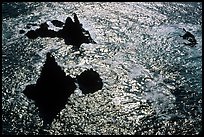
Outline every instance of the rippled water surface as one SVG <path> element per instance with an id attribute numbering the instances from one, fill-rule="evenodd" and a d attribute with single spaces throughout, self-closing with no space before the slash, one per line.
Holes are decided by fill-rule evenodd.
<path id="1" fill-rule="evenodd" d="M 47 134 L 60 135 L 75 134 L 102 135 L 107 134 L 144 135 L 187 134 L 192 135 L 201 133 L 202 123 L 202 84 L 202 3 L 170 3 L 166 2 L 162 3 L 144 2 L 140 3 L 130 2 L 116 3 L 112 2 L 74 3 L 63 3 L 2 3 L 2 112 L 2 134 Z M 33 101 L 29 100 L 22 92 L 27 85 L 36 83 L 45 60 L 48 50 L 52 53 L 58 63 L 67 74 L 74 77 L 90 67 L 99 73 L 104 83 L 102 89 L 92 94 L 83 95 L 79 88 L 70 97 L 65 109 L 63 109 L 57 119 L 54 120 L 51 127 L 44 129 L 42 126 L 42 120 L 38 115 L 38 111 Z M 29 39 L 23 34 L 19 34 L 19 31 L 25 28 L 28 23 L 35 23 L 39 24 L 48 21 L 56 19 L 64 22 L 69 15 L 73 19 L 73 13 L 77 14 L 80 21 L 85 29 L 89 31 L 93 39 L 98 44 L 82 44 L 80 49 L 81 53 L 78 51 L 73 51 L 71 45 L 65 45 L 63 39 L 55 38 L 45 38 Z M 184 40 L 179 36 L 184 34 L 183 28 L 194 34 L 198 43 L 194 48 L 183 44 Z"/>

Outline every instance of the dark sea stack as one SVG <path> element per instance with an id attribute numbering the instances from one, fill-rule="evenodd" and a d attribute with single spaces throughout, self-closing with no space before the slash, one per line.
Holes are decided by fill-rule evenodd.
<path id="1" fill-rule="evenodd" d="M 65 41 L 65 44 L 69 45 L 70 44 L 74 46 L 74 48 L 79 49 L 80 46 L 83 42 L 84 44 L 83 37 L 84 37 L 81 26 L 77 17 L 75 13 L 74 16 L 75 14 L 74 19 L 74 21 L 77 21 L 75 22 L 74 23 L 70 17 L 69 17 L 66 19 L 65 26 L 64 25 L 62 32 L 61 30 L 62 34 L 62 35 Z"/>
<path id="2" fill-rule="evenodd" d="M 83 91 L 82 92 L 83 94 L 94 93 L 94 92 L 99 90 L 102 89 L 103 85 L 102 79 L 100 78 L 99 74 L 95 71 L 92 70 L 94 69 L 88 69 L 90 70 L 86 70 L 76 77 L 77 79 L 77 81 L 79 85 L 79 89 Z"/>
<path id="3" fill-rule="evenodd" d="M 72 34 L 74 30 L 73 29 L 74 23 L 70 17 L 67 17 L 66 22 L 65 20 L 65 24 L 62 30 L 59 30 L 57 33 L 59 34 L 56 36 L 63 38 L 64 38 L 65 42 L 65 44 L 70 45 L 72 44 Z"/>
<path id="4" fill-rule="evenodd" d="M 82 29 L 82 24 L 80 23 L 78 18 L 76 14 L 74 12 L 74 21 L 69 17 L 68 16 L 64 24 L 63 22 L 56 20 L 52 20 L 51 22 L 54 26 L 59 27 L 64 27 L 60 30 L 58 31 L 51 30 L 50 31 L 49 26 L 46 22 L 41 24 L 40 23 L 40 28 L 36 29 L 37 30 L 32 30 L 27 33 L 26 34 L 27 37 L 31 39 L 34 39 L 38 37 L 50 37 L 52 38 L 56 37 L 63 38 L 64 40 L 66 45 L 73 45 L 74 49 L 79 50 L 80 47 L 82 43 L 91 43 L 96 44 L 96 42 L 92 39 L 90 34 L 89 31 L 88 31 L 83 28 Z M 30 24 L 26 26 L 33 25 L 31 24 Z"/>
<path id="5" fill-rule="evenodd" d="M 66 19 L 64 28 L 66 31 L 67 27 L 68 29 L 73 27 L 74 22 L 72 20 L 70 17 L 66 17 L 68 18 Z"/>
<path id="6" fill-rule="evenodd" d="M 81 27 L 80 23 L 76 14 L 75 12 L 74 14 L 74 20 L 75 24 L 80 26 Z"/>
<path id="7" fill-rule="evenodd" d="M 59 27 L 61 27 L 65 24 L 63 22 L 56 20 L 52 20 L 51 22 L 54 26 Z"/>
<path id="8" fill-rule="evenodd" d="M 76 88 L 76 86 L 72 77 L 66 75 L 64 71 L 61 68 L 55 61 L 55 58 L 49 53 L 47 53 L 47 57 L 44 65 L 42 68 L 40 76 L 38 79 L 36 84 L 26 86 L 25 90 L 22 92 L 29 98 L 27 99 L 31 99 L 35 101 L 35 104 L 38 108 L 40 117 L 42 118 L 45 125 L 50 124 L 51 124 L 53 120 L 56 116 L 65 106 L 69 97 L 74 91 Z"/>
<path id="9" fill-rule="evenodd" d="M 69 31 L 69 37 L 66 37 L 65 39 L 65 43 L 70 43 L 75 47 L 73 48 L 79 49 L 81 45 L 81 44 L 86 43 L 91 43 L 96 44 L 96 43 L 91 37 L 88 31 L 83 28 L 81 23 L 80 23 L 78 18 L 76 14 L 74 12 L 74 22 L 72 22 L 71 18 L 67 18 L 65 25 L 65 29 L 66 31 L 68 27 L 69 28 L 68 33 Z M 70 42 L 67 42 L 68 41 Z"/>

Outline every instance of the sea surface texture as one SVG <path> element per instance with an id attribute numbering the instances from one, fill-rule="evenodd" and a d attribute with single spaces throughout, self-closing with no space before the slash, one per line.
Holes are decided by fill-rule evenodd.
<path id="1" fill-rule="evenodd" d="M 7 135 L 39 135 L 43 134 L 56 135 L 67 135 L 69 134 L 80 135 L 194 135 L 202 133 L 202 2 L 184 2 L 186 3 L 174 2 L 89 2 L 88 3 L 82 2 L 50 2 L 29 2 L 9 3 L 3 2 L 2 5 L 2 134 Z M 50 127 L 44 127 L 37 108 L 33 100 L 28 99 L 23 93 L 27 85 L 35 84 L 40 75 L 43 66 L 48 52 L 52 54 L 58 64 L 66 74 L 75 77 L 88 69 L 92 69 L 98 73 L 103 82 L 103 88 L 93 93 L 83 94 L 78 85 L 73 94 L 71 94 L 64 109 L 62 109 Z M 49 22 L 56 19 L 64 23 L 67 17 L 72 17 L 75 12 L 79 20 L 85 30 L 89 31 L 92 38 L 96 43 L 82 44 L 78 50 L 73 50 L 71 45 L 66 45 L 63 39 L 57 37 L 51 38 L 50 37 L 31 39 L 25 36 L 26 31 L 38 29 L 35 25 L 28 27 L 27 24 L 39 24 L 47 22 L 51 29 L 57 31 L 60 29 Z M 188 41 L 179 36 L 185 34 L 184 29 L 194 35 L 197 42 L 195 46 L 185 45 Z"/>

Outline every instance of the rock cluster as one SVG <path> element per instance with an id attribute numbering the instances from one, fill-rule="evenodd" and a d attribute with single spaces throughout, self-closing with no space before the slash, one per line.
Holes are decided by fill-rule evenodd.
<path id="1" fill-rule="evenodd" d="M 78 82 L 80 88 L 84 94 L 92 93 L 98 90 L 102 89 L 103 84 L 102 80 L 97 72 L 93 71 L 93 69 L 87 70 L 81 73 L 77 78 L 73 78 L 70 76 L 65 74 L 65 73 L 57 63 L 51 53 L 47 53 L 47 55 L 45 63 L 42 68 L 40 76 L 37 81 L 36 84 L 28 85 L 23 92 L 27 97 L 29 99 L 30 99 L 34 100 L 35 104 L 38 108 L 40 117 L 43 119 L 44 125 L 51 124 L 53 120 L 56 116 L 65 106 L 70 96 L 74 91 L 76 88 L 75 82 Z"/>
<path id="2" fill-rule="evenodd" d="M 96 43 L 91 37 L 90 33 L 82 27 L 82 25 L 79 21 L 77 16 L 74 12 L 74 23 L 70 17 L 67 17 L 67 18 L 64 24 L 63 22 L 56 20 L 52 20 L 51 22 L 54 26 L 59 27 L 63 27 L 61 30 L 57 31 L 56 31 L 49 29 L 49 25 L 46 22 L 39 25 L 40 28 L 33 30 L 28 31 L 25 35 L 29 38 L 31 39 L 35 39 L 39 37 L 49 37 L 53 38 L 56 37 L 63 38 L 65 42 L 65 44 L 70 45 L 74 45 L 72 46 L 76 49 L 79 49 L 81 44 L 84 43 Z M 26 29 L 30 29 L 30 26 L 35 26 L 38 24 L 28 24 Z M 20 30 L 19 34 L 20 33 L 21 34 L 25 32 L 24 30 Z"/>

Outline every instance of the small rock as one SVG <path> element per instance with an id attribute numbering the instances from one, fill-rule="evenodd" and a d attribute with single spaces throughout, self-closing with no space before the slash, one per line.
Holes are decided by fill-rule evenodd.
<path id="1" fill-rule="evenodd" d="M 103 84 L 102 80 L 99 75 L 96 71 L 93 71 L 93 69 L 88 69 L 90 70 L 86 70 L 76 77 L 77 79 L 77 81 L 79 85 L 79 89 L 83 91 L 81 92 L 84 94 L 92 93 L 98 90 L 102 89 Z"/>
<path id="2" fill-rule="evenodd" d="M 51 22 L 54 26 L 58 27 L 62 27 L 64 24 L 64 23 L 58 20 L 52 20 Z"/>
<path id="3" fill-rule="evenodd" d="M 22 34 L 26 32 L 24 30 L 20 30 L 19 33 Z"/>

